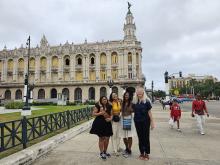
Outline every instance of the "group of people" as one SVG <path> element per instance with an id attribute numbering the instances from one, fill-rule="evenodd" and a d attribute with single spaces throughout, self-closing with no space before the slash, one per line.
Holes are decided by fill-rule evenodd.
<path id="1" fill-rule="evenodd" d="M 122 137 L 125 148 L 122 155 L 127 158 L 132 154 L 132 138 L 137 134 L 138 138 L 140 155 L 138 159 L 145 160 L 149 160 L 150 148 L 150 126 L 152 130 L 155 126 L 153 118 L 151 111 L 151 103 L 142 87 L 138 87 L 135 92 L 134 97 L 130 92 L 125 92 L 122 100 L 118 97 L 116 93 L 112 92 L 109 99 L 105 96 L 101 97 L 98 103 L 96 103 L 93 111 L 93 115 L 95 116 L 90 133 L 95 134 L 99 137 L 99 142 L 98 144 L 100 152 L 100 158 L 104 160 L 112 156 L 108 151 L 107 153 L 110 137 L 112 143 L 112 147 L 114 155 L 119 156 L 120 150 L 120 141 Z"/>
<path id="2" fill-rule="evenodd" d="M 201 135 L 205 135 L 204 129 L 205 117 L 205 113 L 209 118 L 209 114 L 207 109 L 206 104 L 201 98 L 201 95 L 199 94 L 196 95 L 196 101 L 195 99 L 192 103 L 192 112 L 191 116 L 196 118 L 197 124 L 197 126 Z M 180 127 L 181 109 L 179 105 L 177 100 L 175 99 L 174 98 L 170 106 L 170 118 L 169 123 L 171 126 L 172 129 L 173 127 L 173 125 L 176 121 L 177 125 L 177 130 L 181 132 Z"/>

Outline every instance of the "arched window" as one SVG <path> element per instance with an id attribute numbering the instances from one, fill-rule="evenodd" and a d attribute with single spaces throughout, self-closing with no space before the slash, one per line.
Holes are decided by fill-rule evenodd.
<path id="1" fill-rule="evenodd" d="M 18 89 L 15 94 L 15 99 L 17 100 L 21 100 L 22 98 L 22 91 L 19 89 Z"/>
<path id="2" fill-rule="evenodd" d="M 132 64 L 132 55 L 129 51 L 128 56 L 128 64 Z"/>
<path id="3" fill-rule="evenodd" d="M 41 57 L 40 62 L 40 69 L 42 70 L 46 70 L 47 62 L 47 61 L 46 57 Z"/>
<path id="4" fill-rule="evenodd" d="M 70 65 L 70 60 L 68 59 L 65 60 L 65 65 L 68 66 Z"/>
<path id="5" fill-rule="evenodd" d="M 45 99 L 45 90 L 44 89 L 40 89 L 38 92 L 38 99 Z"/>
<path id="6" fill-rule="evenodd" d="M 101 87 L 100 90 L 100 97 L 105 96 L 107 96 L 107 92 L 105 91 L 107 91 L 105 87 Z"/>
<path id="7" fill-rule="evenodd" d="M 107 63 L 107 58 L 105 53 L 102 53 L 100 56 L 100 64 L 102 65 L 106 65 Z"/>
<path id="8" fill-rule="evenodd" d="M 118 57 L 116 52 L 113 52 L 111 56 L 111 63 L 113 64 L 117 64 L 118 62 Z"/>
<path id="9" fill-rule="evenodd" d="M 113 88 L 112 86 L 112 92 L 116 93 L 118 96 L 118 89 L 115 85 Z"/>
<path id="10" fill-rule="evenodd" d="M 65 99 L 69 100 L 69 89 L 68 88 L 64 88 L 62 91 L 62 94 L 67 98 Z"/>
<path id="11" fill-rule="evenodd" d="M 89 90 L 89 100 L 95 100 L 95 88 L 94 87 L 90 87 Z"/>
<path id="12" fill-rule="evenodd" d="M 52 59 L 52 67 L 58 67 L 58 57 L 57 56 L 53 56 Z"/>
<path id="13" fill-rule="evenodd" d="M 94 57 L 91 57 L 91 62 L 90 62 L 93 66 L 95 64 L 95 60 Z"/>
<path id="14" fill-rule="evenodd" d="M 54 87 L 51 91 L 51 98 L 57 98 L 57 91 Z"/>
<path id="15" fill-rule="evenodd" d="M 10 59 L 8 61 L 8 66 L 7 67 L 8 71 L 13 71 L 13 61 L 14 60 Z"/>
<path id="16" fill-rule="evenodd" d="M 11 91 L 10 90 L 6 90 L 5 93 L 5 99 L 7 100 L 11 100 Z"/>
<path id="17" fill-rule="evenodd" d="M 82 89 L 80 88 L 76 88 L 74 94 L 74 99 L 75 101 L 82 102 Z"/>
<path id="18" fill-rule="evenodd" d="M 77 64 L 80 65 L 82 65 L 82 59 L 79 57 L 77 60 Z"/>
<path id="19" fill-rule="evenodd" d="M 31 57 L 30 60 L 30 69 L 33 70 L 35 69 L 35 58 Z"/>
<path id="20" fill-rule="evenodd" d="M 21 58 L 18 60 L 18 69 L 19 71 L 23 71 L 24 69 L 24 60 L 25 59 Z"/>

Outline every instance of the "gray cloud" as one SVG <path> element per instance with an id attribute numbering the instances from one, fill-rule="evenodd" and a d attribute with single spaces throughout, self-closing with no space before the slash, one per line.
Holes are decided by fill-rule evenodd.
<path id="1" fill-rule="evenodd" d="M 142 42 L 143 52 L 143 71 L 147 79 L 146 85 L 149 85 L 151 80 L 155 80 L 155 88 L 164 88 L 163 73 L 167 70 L 171 73 L 182 71 L 184 75 L 189 73 L 204 74 L 212 74 L 220 79 L 220 66 L 217 61 L 220 61 L 220 17 L 219 12 L 220 4 L 220 0 L 186 0 L 182 1 L 172 0 L 131 0 L 132 5 L 132 12 L 134 16 L 137 29 L 137 38 Z M 127 1 L 123 0 L 110 0 L 106 1 L 100 0 L 46 0 L 40 0 L 36 1 L 30 0 L 0 0 L 0 49 L 6 45 L 11 49 L 25 43 L 28 35 L 32 36 L 32 45 L 36 46 L 39 42 L 43 34 L 45 34 L 51 46 L 67 42 L 82 43 L 86 37 L 89 42 L 105 40 L 115 40 L 123 38 L 123 26 L 127 9 Z"/>

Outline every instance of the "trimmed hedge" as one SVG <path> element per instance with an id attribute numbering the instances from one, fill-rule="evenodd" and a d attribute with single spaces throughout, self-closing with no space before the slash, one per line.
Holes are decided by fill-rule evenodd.
<path id="1" fill-rule="evenodd" d="M 24 105 L 24 103 L 22 102 L 18 102 L 10 101 L 12 102 L 8 102 L 5 104 L 5 108 L 8 109 L 22 109 Z"/>
<path id="2" fill-rule="evenodd" d="M 35 102 L 31 103 L 31 105 L 36 106 L 49 105 L 57 105 L 57 103 L 49 102 Z"/>

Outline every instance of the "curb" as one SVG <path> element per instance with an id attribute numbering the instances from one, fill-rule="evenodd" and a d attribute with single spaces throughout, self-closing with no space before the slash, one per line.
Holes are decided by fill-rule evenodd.
<path id="1" fill-rule="evenodd" d="M 50 138 L 25 149 L 9 156 L 4 158 L 0 160 L 0 165 L 28 165 L 32 164 L 35 160 L 42 156 L 46 154 L 50 151 L 52 150 L 60 144 L 74 137 L 83 132 L 91 127 L 93 120 L 90 120 L 80 125 L 74 127 L 64 132 L 54 136 Z"/>

